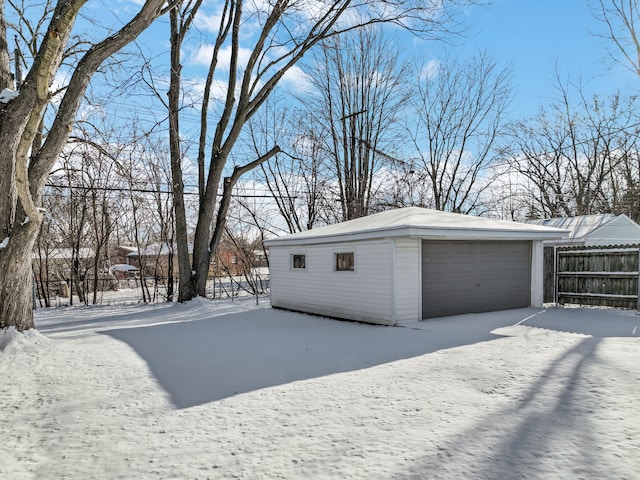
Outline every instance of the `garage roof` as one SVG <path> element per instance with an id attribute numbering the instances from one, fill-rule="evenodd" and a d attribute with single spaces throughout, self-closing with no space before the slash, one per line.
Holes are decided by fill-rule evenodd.
<path id="1" fill-rule="evenodd" d="M 379 238 L 408 236 L 427 239 L 476 240 L 546 240 L 564 238 L 570 232 L 561 229 L 529 224 L 439 211 L 417 207 L 407 207 L 379 213 L 349 221 L 264 241 L 266 245 L 298 245 L 339 242 Z"/>

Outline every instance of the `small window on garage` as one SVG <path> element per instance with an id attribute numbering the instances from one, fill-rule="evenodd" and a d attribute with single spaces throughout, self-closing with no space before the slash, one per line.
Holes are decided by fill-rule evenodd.
<path id="1" fill-rule="evenodd" d="M 306 269 L 306 255 L 304 254 L 292 254 L 292 268 L 295 269 L 302 269 L 302 270 Z"/>
<path id="2" fill-rule="evenodd" d="M 335 271 L 355 271 L 355 256 L 354 252 L 340 252 L 335 254 Z"/>

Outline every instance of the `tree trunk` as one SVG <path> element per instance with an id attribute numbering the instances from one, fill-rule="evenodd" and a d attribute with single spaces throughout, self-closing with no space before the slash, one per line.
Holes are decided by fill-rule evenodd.
<path id="1" fill-rule="evenodd" d="M 0 330 L 13 326 L 20 332 L 34 327 L 32 306 L 33 284 L 32 259 L 34 246 L 40 227 L 40 221 L 34 220 L 25 223 L 15 229 L 9 240 L 2 243 L 5 247 L 0 249 L 0 296 Z"/>
<path id="2" fill-rule="evenodd" d="M 13 89 L 13 82 L 10 69 L 10 65 L 9 50 L 6 37 L 6 25 L 4 9 L 4 1 L 0 1 L 0 91 L 6 88 Z"/>
<path id="3" fill-rule="evenodd" d="M 47 177 L 63 149 L 91 77 L 105 60 L 132 41 L 164 11 L 175 6 L 175 0 L 147 0 L 134 18 L 119 31 L 91 47 L 75 67 L 53 123 L 48 129 L 47 139 L 38 151 L 29 156 L 44 116 L 46 106 L 50 99 L 49 88 L 60 66 L 76 17 L 86 0 L 58 1 L 43 41 L 17 97 L 7 103 L 0 104 L 0 197 L 0 267 L 0 330 L 14 325 L 19 331 L 34 328 L 32 305 L 32 252 L 42 220 L 42 213 L 38 211 Z M 6 36 L 3 23 L 0 33 L 0 82 L 6 83 Z M 4 2 L 0 2 L 0 22 L 4 22 Z"/>
<path id="4" fill-rule="evenodd" d="M 171 57 L 170 82 L 168 94 L 169 104 L 169 116 L 170 162 L 171 166 L 173 203 L 175 215 L 175 232 L 177 247 L 179 282 L 178 302 L 183 302 L 192 299 L 195 295 L 193 287 L 192 272 L 188 246 L 188 233 L 186 215 L 186 209 L 184 201 L 184 188 L 182 168 L 182 155 L 180 139 L 179 118 L 181 77 L 181 66 L 180 55 L 181 41 L 178 14 L 178 8 L 169 12 L 171 33 Z"/>

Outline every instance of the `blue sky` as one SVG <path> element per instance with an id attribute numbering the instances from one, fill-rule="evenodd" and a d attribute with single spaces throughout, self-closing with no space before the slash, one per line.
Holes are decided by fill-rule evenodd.
<path id="1" fill-rule="evenodd" d="M 640 89 L 640 78 L 610 59 L 606 50 L 606 41 L 593 35 L 603 31 L 603 26 L 595 19 L 589 5 L 596 0 L 493 0 L 490 5 L 465 7 L 460 18 L 469 28 L 469 34 L 455 45 L 411 40 L 407 43 L 416 47 L 409 55 L 420 53 L 423 58 L 438 61 L 446 48 L 449 56 L 468 56 L 480 50 L 489 52 L 502 66 L 512 67 L 514 99 L 511 110 L 512 117 L 520 119 L 534 114 L 540 106 L 548 105 L 556 95 L 554 70 L 557 63 L 561 77 L 583 85 L 586 92 L 606 95 L 619 91 L 630 95 Z M 200 77 L 191 79 L 197 84 L 206 75 L 206 66 L 197 61 L 198 42 L 212 43 L 214 34 L 200 21 L 201 31 L 206 35 L 186 46 L 184 53 L 184 75 Z M 141 40 L 149 49 L 168 61 L 168 20 L 163 18 L 144 34 Z M 132 6 L 131 0 L 118 0 L 117 5 L 126 9 Z M 211 19 L 217 2 L 205 3 Z M 106 0 L 101 0 L 92 8 L 109 8 Z M 109 9 L 122 20 L 130 17 L 127 13 L 118 14 Z"/>
<path id="2" fill-rule="evenodd" d="M 582 82 L 586 90 L 595 93 L 609 94 L 619 90 L 627 93 L 640 89 L 640 79 L 619 64 L 613 63 L 605 48 L 606 41 L 593 35 L 603 32 L 603 27 L 594 17 L 589 6 L 590 0 L 495 0 L 488 7 L 473 7 L 468 10 L 467 22 L 476 33 L 469 36 L 461 47 L 452 47 L 452 51 L 470 52 L 476 49 L 486 50 L 502 63 L 513 67 L 515 100 L 513 107 L 514 113 L 531 114 L 540 105 L 545 105 L 554 94 L 554 71 L 556 62 L 563 77 L 570 77 L 573 82 Z"/>

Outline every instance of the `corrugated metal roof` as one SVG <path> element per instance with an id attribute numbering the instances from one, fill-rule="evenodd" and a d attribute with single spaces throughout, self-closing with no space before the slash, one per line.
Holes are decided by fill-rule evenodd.
<path id="1" fill-rule="evenodd" d="M 570 232 L 567 238 L 563 239 L 564 241 L 579 242 L 584 241 L 589 234 L 618 217 L 618 215 L 609 213 L 598 214 L 568 217 L 561 217 L 537 220 L 531 220 L 529 223 L 538 225 L 564 229 Z"/>

